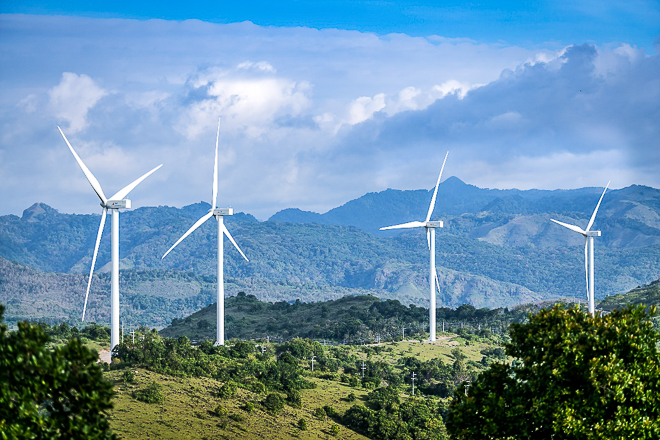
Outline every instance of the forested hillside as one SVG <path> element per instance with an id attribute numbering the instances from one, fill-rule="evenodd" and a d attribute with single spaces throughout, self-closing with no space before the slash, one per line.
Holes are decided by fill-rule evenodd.
<path id="1" fill-rule="evenodd" d="M 284 222 L 286 216 L 274 216 L 272 221 L 261 222 L 242 212 L 226 219 L 228 227 L 251 261 L 246 263 L 231 245 L 225 247 L 225 271 L 230 295 L 242 290 L 264 301 L 315 301 L 335 299 L 344 295 L 370 293 L 381 298 L 396 298 L 404 304 L 428 305 L 428 252 L 424 232 L 416 230 L 388 236 L 372 235 L 374 227 L 422 218 L 430 197 L 429 191 L 386 191 L 366 195 L 325 214 L 309 215 L 295 210 L 307 223 Z M 494 308 L 554 298 L 584 297 L 583 238 L 550 222 L 550 217 L 585 225 L 602 189 L 592 188 L 563 191 L 486 190 L 450 178 L 440 186 L 435 218 L 445 219 L 445 228 L 438 230 L 436 250 L 439 285 L 438 306 L 456 307 L 463 304 Z M 179 209 L 170 207 L 144 207 L 122 213 L 121 224 L 122 305 L 131 316 L 145 316 L 144 324 L 161 327 L 215 301 L 216 227 L 208 221 L 162 261 L 161 256 L 210 206 L 199 203 Z M 42 203 L 26 209 L 22 216 L 0 216 L 0 258 L 6 275 L 0 278 L 0 301 L 20 301 L 20 305 L 8 319 L 62 317 L 75 318 L 83 307 L 85 275 L 88 270 L 100 216 L 64 214 Z M 607 192 L 594 227 L 604 232 L 596 241 L 596 298 L 619 294 L 656 279 L 660 273 L 660 191 L 649 187 L 634 186 Z M 110 241 L 109 221 L 99 250 L 97 279 L 92 283 L 91 314 L 101 320 L 108 312 Z M 37 269 L 33 271 L 15 269 L 16 264 Z M 352 225 L 321 224 L 334 222 Z"/>

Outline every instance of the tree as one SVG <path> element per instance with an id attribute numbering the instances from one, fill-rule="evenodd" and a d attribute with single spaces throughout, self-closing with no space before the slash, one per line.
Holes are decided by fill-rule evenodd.
<path id="1" fill-rule="evenodd" d="M 511 342 L 506 345 L 506 354 L 517 359 L 512 364 L 494 363 L 466 389 L 462 386 L 456 391 L 447 422 L 450 434 L 457 439 L 522 439 L 553 438 L 576 439 L 620 438 L 658 438 L 660 434 L 660 356 L 657 346 L 660 336 L 653 328 L 650 318 L 656 315 L 655 308 L 628 307 L 603 316 L 592 317 L 576 308 L 567 309 L 559 305 L 530 317 L 528 323 L 511 325 Z"/>
<path id="2" fill-rule="evenodd" d="M 9 332 L 4 320 L 4 306 L 0 305 L 0 432 L 3 438 L 19 438 L 114 439 L 107 418 L 107 410 L 112 408 L 112 384 L 103 378 L 101 368 L 96 364 L 98 357 L 96 352 L 87 348 L 76 338 L 52 350 L 45 348 L 50 339 L 41 327 L 20 321 L 17 332 Z"/>

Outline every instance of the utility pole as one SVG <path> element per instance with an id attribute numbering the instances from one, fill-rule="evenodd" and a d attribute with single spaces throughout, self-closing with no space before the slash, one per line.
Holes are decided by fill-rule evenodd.
<path id="1" fill-rule="evenodd" d="M 362 363 L 362 367 L 361 365 L 362 374 L 362 378 L 364 378 L 364 371 L 366 367 L 365 368 L 365 364 L 363 360 Z"/>
<path id="2" fill-rule="evenodd" d="M 405 329 L 407 328 L 403 327 L 402 330 L 403 332 L 402 341 L 405 340 Z"/>
<path id="3" fill-rule="evenodd" d="M 414 387 L 415 377 L 415 373 L 413 372 L 411 377 L 412 383 L 412 396 L 414 396 Z"/>
<path id="4" fill-rule="evenodd" d="M 311 360 L 311 370 L 313 373 L 314 369 L 314 361 L 316 357 L 317 356 L 312 355 Z"/>
<path id="5" fill-rule="evenodd" d="M 132 342 L 134 345 L 135 334 L 135 330 L 131 330 L 130 334 L 131 334 L 132 338 Z"/>
<path id="6" fill-rule="evenodd" d="M 123 345 L 124 333 L 124 324 L 122 321 L 121 326 L 121 342 Z"/>

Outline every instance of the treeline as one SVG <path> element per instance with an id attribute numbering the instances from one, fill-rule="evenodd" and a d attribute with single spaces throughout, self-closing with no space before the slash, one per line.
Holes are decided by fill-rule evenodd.
<path id="1" fill-rule="evenodd" d="M 227 298 L 225 302 L 226 316 L 226 334 L 227 338 L 248 339 L 268 338 L 281 341 L 298 337 L 352 344 L 372 343 L 382 341 L 400 340 L 404 337 L 418 339 L 428 337 L 428 309 L 413 305 L 405 306 L 397 300 L 382 300 L 370 295 L 348 296 L 332 301 L 305 303 L 298 300 L 294 302 L 281 301 L 273 303 L 259 301 L 255 296 L 239 292 L 236 297 Z M 523 322 L 528 311 L 520 310 L 476 308 L 466 304 L 455 309 L 437 308 L 438 332 L 443 330 L 463 335 L 478 335 L 486 338 L 490 333 L 505 334 L 509 325 L 514 322 Z M 172 319 L 172 325 L 161 331 L 162 336 L 173 337 L 186 336 L 192 340 L 201 340 L 215 337 L 216 304 L 213 304 L 183 319 Z"/>

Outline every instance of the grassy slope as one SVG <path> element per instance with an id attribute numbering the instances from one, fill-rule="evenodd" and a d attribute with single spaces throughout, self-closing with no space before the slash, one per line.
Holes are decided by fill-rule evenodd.
<path id="1" fill-rule="evenodd" d="M 222 399 L 211 396 L 221 383 L 209 378 L 177 378 L 139 369 L 135 383 L 126 387 L 121 379 L 121 371 L 106 372 L 106 377 L 112 381 L 118 391 L 114 402 L 115 406 L 111 413 L 111 427 L 123 439 L 235 439 L 331 439 L 330 428 L 335 422 L 329 419 L 321 422 L 312 416 L 313 409 L 331 404 L 342 414 L 354 404 L 364 404 L 367 391 L 360 388 L 353 388 L 341 383 L 316 377 L 310 377 L 317 385 L 317 389 L 302 391 L 302 409 L 287 407 L 276 417 L 262 410 L 258 404 L 265 396 L 240 389 L 232 399 Z M 453 362 L 449 351 L 458 346 L 469 360 L 480 360 L 482 355 L 478 352 L 489 344 L 481 342 L 467 345 L 459 338 L 439 340 L 436 344 L 413 341 L 383 344 L 392 348 L 392 352 L 371 356 L 372 360 L 381 359 L 394 364 L 403 356 L 414 356 L 424 360 L 440 357 L 446 362 Z M 163 404 L 148 404 L 140 402 L 131 397 L 132 391 L 145 387 L 153 381 L 162 384 L 166 399 Z M 220 418 L 211 413 L 218 403 L 227 408 L 229 415 L 239 414 L 244 421 L 238 422 L 228 417 Z M 365 439 L 367 438 L 339 424 L 341 434 L 336 438 L 349 439 Z M 295 424 L 302 418 L 306 419 L 308 427 L 307 431 L 300 431 Z M 242 408 L 248 400 L 255 403 L 255 410 L 250 414 Z M 367 359 L 358 347 L 350 347 L 360 358 Z M 357 397 L 356 402 L 349 402 L 345 399 L 352 391 Z M 224 430 L 218 425 L 223 419 L 229 422 Z"/>

